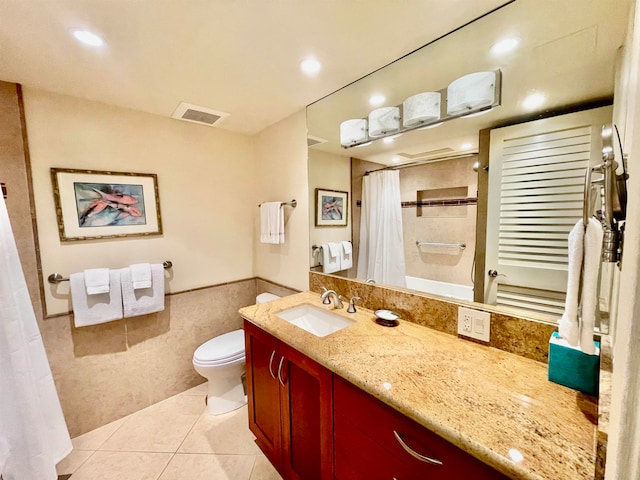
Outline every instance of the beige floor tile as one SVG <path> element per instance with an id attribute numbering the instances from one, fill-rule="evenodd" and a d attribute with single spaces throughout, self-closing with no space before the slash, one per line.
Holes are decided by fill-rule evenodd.
<path id="1" fill-rule="evenodd" d="M 249 480 L 254 462 L 254 455 L 215 455 L 193 454 L 176 454 L 172 459 L 159 479 L 160 480 Z"/>
<path id="2" fill-rule="evenodd" d="M 57 475 L 72 474 L 95 452 L 87 450 L 78 450 L 74 449 L 71 453 L 56 465 Z"/>
<path id="3" fill-rule="evenodd" d="M 175 452 L 196 422 L 205 408 L 199 396 L 177 395 L 129 416 L 121 427 L 101 446 L 99 450 L 112 451 L 174 452 Z"/>
<path id="4" fill-rule="evenodd" d="M 282 478 L 266 457 L 260 453 L 256 458 L 253 470 L 251 475 L 250 480 L 282 480 Z"/>
<path id="5" fill-rule="evenodd" d="M 255 438 L 248 428 L 248 418 L 247 405 L 228 414 L 213 416 L 205 413 L 199 419 L 178 450 L 179 453 L 204 453 L 227 454 L 241 454 L 256 455 L 261 452 L 254 442 Z"/>
<path id="6" fill-rule="evenodd" d="M 156 480 L 169 462 L 173 454 L 165 453 L 121 452 L 109 452 L 97 451 L 71 476 L 72 480 Z"/>
<path id="7" fill-rule="evenodd" d="M 205 382 L 197 386 L 183 392 L 179 395 L 193 395 L 206 396 L 207 392 L 208 385 L 206 381 Z"/>
<path id="8" fill-rule="evenodd" d="M 127 417 L 125 417 L 115 421 L 72 439 L 72 443 L 75 450 L 96 450 L 123 424 Z"/>

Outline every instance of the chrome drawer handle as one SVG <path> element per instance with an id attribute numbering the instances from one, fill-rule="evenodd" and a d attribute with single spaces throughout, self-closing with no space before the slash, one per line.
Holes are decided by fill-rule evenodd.
<path id="1" fill-rule="evenodd" d="M 269 371 L 273 379 L 276 379 L 276 375 L 274 373 L 272 369 L 272 363 L 276 353 L 276 351 L 274 350 L 271 355 L 269 363 Z"/>
<path id="2" fill-rule="evenodd" d="M 284 360 L 285 360 L 284 356 L 282 356 L 280 361 L 279 363 L 277 375 L 280 382 L 284 387 L 285 383 L 282 378 L 281 373 L 282 368 Z"/>
<path id="3" fill-rule="evenodd" d="M 407 445 L 395 430 L 393 432 L 397 440 L 406 452 L 415 458 L 423 462 L 435 465 L 443 465 L 442 461 L 428 457 L 416 452 Z"/>

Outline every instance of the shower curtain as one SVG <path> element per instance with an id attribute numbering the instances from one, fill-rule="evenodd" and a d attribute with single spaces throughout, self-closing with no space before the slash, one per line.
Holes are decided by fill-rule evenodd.
<path id="1" fill-rule="evenodd" d="M 3 480 L 57 480 L 55 465 L 71 452 L 72 446 L 55 387 L 52 375 L 27 288 L 4 200 L 0 194 L 0 474 Z"/>
<path id="2" fill-rule="evenodd" d="M 383 170 L 376 172 L 363 176 L 359 250 L 357 270 L 357 277 L 364 279 L 374 279 L 376 283 L 380 283 L 404 287 L 406 286 L 404 249 L 399 174 L 398 170 Z"/>

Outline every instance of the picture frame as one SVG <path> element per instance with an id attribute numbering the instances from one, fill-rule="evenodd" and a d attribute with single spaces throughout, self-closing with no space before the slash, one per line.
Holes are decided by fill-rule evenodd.
<path id="1" fill-rule="evenodd" d="M 315 205 L 316 213 L 315 226 L 320 227 L 347 226 L 348 218 L 348 192 L 333 190 L 329 189 L 315 188 Z"/>
<path id="2" fill-rule="evenodd" d="M 162 227 L 157 178 L 157 174 L 86 170 L 59 168 L 50 168 L 59 235 L 61 242 L 155 235 L 162 235 Z"/>

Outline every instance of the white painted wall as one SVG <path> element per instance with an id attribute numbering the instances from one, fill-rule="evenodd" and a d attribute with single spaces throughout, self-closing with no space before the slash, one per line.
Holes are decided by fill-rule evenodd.
<path id="1" fill-rule="evenodd" d="M 54 271 L 66 275 L 89 268 L 104 267 L 116 268 L 139 262 L 160 262 L 166 259 L 173 260 L 172 278 L 167 284 L 169 291 L 177 291 L 253 277 L 254 221 L 257 209 L 256 165 L 251 138 L 217 129 L 29 88 L 24 88 L 25 112 L 32 168 L 38 231 L 44 278 Z M 59 239 L 50 172 L 51 167 L 149 173 L 157 173 L 164 234 L 160 236 L 61 243 Z M 48 315 L 71 310 L 68 282 L 52 288 L 46 283 L 45 294 Z M 306 171 L 298 176 L 306 178 Z"/>
<path id="2" fill-rule="evenodd" d="M 258 198 L 252 206 L 255 246 L 254 274 L 258 276 L 286 286 L 302 290 L 308 290 L 309 208 L 307 170 L 306 119 L 305 110 L 301 111 L 273 125 L 254 136 L 255 167 L 250 173 L 257 181 L 253 198 Z M 273 244 L 260 244 L 259 239 L 259 214 L 258 203 L 270 201 L 288 201 L 297 199 L 297 208 L 285 207 L 285 243 L 277 245 Z"/>

